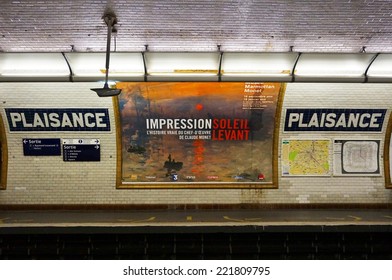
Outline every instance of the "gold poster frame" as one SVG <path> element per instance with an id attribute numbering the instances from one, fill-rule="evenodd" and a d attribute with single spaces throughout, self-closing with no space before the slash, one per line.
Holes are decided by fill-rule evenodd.
<path id="1" fill-rule="evenodd" d="M 116 189 L 278 189 L 278 156 L 280 129 L 280 124 L 282 113 L 284 96 L 286 89 L 286 83 L 280 83 L 280 87 L 277 98 L 276 109 L 274 124 L 272 159 L 272 182 L 263 184 L 241 183 L 221 183 L 217 184 L 211 183 L 198 183 L 176 182 L 171 184 L 163 183 L 155 183 L 153 184 L 144 182 L 129 184 L 124 184 L 122 178 L 122 128 L 120 115 L 119 100 L 118 96 L 112 98 L 114 114 L 115 116 L 116 140 L 117 159 L 116 164 Z"/>
<path id="2" fill-rule="evenodd" d="M 8 161 L 8 155 L 7 138 L 5 133 L 5 129 L 3 120 L 1 114 L 0 116 L 0 135 L 1 155 L 1 159 L 0 157 L 1 162 L 0 166 L 1 166 L 0 186 L 0 190 L 5 190 L 7 186 L 7 181 Z"/>
<path id="3" fill-rule="evenodd" d="M 392 129 L 392 113 L 390 113 L 386 131 L 385 133 L 384 150 L 383 158 L 384 166 L 385 186 L 388 189 L 392 189 L 392 184 L 390 168 L 391 161 L 390 154 L 391 137 Z"/>

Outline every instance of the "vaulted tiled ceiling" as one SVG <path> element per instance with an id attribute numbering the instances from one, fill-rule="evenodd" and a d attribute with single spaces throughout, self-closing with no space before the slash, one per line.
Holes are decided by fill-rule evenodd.
<path id="1" fill-rule="evenodd" d="M 101 18 L 107 6 L 116 12 L 118 20 L 118 30 L 112 50 L 123 51 L 143 51 L 146 44 L 151 51 L 215 51 L 220 44 L 223 51 L 268 52 L 287 52 L 292 45 L 295 52 L 358 52 L 365 46 L 367 52 L 392 52 L 392 0 L 339 0 L 331 1 L 317 0 L 313 1 L 275 0 L 176 0 L 170 1 L 154 0 L 56 0 L 0 0 L 0 52 L 69 52 L 73 46 L 75 51 L 90 52 L 106 51 L 106 26 Z"/>

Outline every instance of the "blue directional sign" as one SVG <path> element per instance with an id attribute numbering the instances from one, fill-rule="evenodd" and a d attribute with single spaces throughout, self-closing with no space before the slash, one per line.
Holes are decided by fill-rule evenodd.
<path id="1" fill-rule="evenodd" d="M 25 138 L 22 140 L 23 146 L 23 150 L 24 156 L 56 156 L 61 155 L 61 151 L 60 140 L 59 138 L 41 138 L 37 139 Z"/>
<path id="2" fill-rule="evenodd" d="M 66 161 L 100 161 L 100 139 L 63 139 L 63 160 Z"/>

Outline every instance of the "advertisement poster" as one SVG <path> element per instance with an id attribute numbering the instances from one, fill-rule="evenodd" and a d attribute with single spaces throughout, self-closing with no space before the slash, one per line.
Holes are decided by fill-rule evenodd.
<path id="1" fill-rule="evenodd" d="M 123 90 L 119 98 L 119 109 L 121 120 L 122 147 L 121 152 L 121 175 L 122 185 L 145 184 L 181 185 L 224 184 L 234 185 L 245 184 L 272 184 L 274 176 L 273 160 L 275 120 L 279 94 L 283 86 L 279 83 L 215 82 L 124 82 L 116 85 Z"/>

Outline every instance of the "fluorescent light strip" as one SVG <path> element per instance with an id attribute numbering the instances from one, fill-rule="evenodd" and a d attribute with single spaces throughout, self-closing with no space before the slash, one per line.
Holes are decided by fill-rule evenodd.
<path id="1" fill-rule="evenodd" d="M 113 73 L 109 71 L 109 78 L 114 76 L 117 77 L 140 77 L 144 76 L 144 73 L 117 73 L 115 72 Z M 94 72 L 95 73 L 88 72 L 90 73 L 82 73 L 78 72 L 80 73 L 74 75 L 74 77 L 105 77 L 105 74 Z"/>
<path id="2" fill-rule="evenodd" d="M 344 78 L 346 77 L 351 78 L 359 78 L 364 77 L 364 74 L 335 74 L 337 73 L 329 74 L 316 74 L 307 73 L 303 74 L 295 74 L 296 77 L 311 77 L 324 78 L 322 77 L 331 78 L 329 77 Z"/>
<path id="3" fill-rule="evenodd" d="M 48 73 L 10 73 L 4 72 L 6 73 L 1 73 L 0 76 L 15 77 L 65 77 L 69 76 L 69 73 L 52 73 L 54 72 Z"/>
<path id="4" fill-rule="evenodd" d="M 191 76 L 216 76 L 218 75 L 217 71 L 216 73 L 201 73 L 197 72 L 187 73 L 176 73 L 158 72 L 154 72 L 152 73 L 148 73 L 149 76 L 162 76 L 171 77 L 169 76 L 175 77 L 179 77 L 184 76 L 182 77 Z"/>
<path id="5" fill-rule="evenodd" d="M 243 76 L 260 77 L 285 77 L 292 76 L 289 74 L 284 73 L 280 74 L 278 73 L 274 74 L 270 74 L 257 73 L 250 73 L 252 72 L 247 73 L 243 72 L 244 73 L 236 73 L 232 72 L 234 73 L 222 73 L 222 76 L 228 76 L 226 77 L 235 76 Z"/>
<path id="6" fill-rule="evenodd" d="M 367 77 L 376 78 L 380 77 L 381 78 L 392 78 L 392 73 L 387 73 L 389 74 L 372 74 L 374 75 L 370 74 L 370 76 L 368 73 Z"/>

